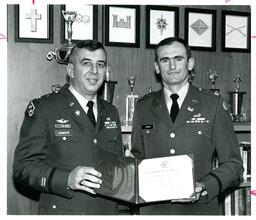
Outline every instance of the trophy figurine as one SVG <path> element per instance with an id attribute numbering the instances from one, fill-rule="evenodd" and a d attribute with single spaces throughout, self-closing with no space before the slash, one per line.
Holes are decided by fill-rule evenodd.
<path id="1" fill-rule="evenodd" d="M 135 108 L 135 104 L 139 97 L 138 95 L 134 95 L 133 92 L 134 86 L 136 81 L 136 77 L 130 76 L 128 79 L 128 83 L 130 87 L 130 93 L 126 98 L 126 125 L 132 125 L 133 116 Z"/>
<path id="2" fill-rule="evenodd" d="M 245 121 L 245 114 L 242 114 L 241 110 L 242 108 L 243 95 L 247 93 L 243 91 L 240 91 L 240 84 L 242 81 L 240 75 L 238 75 L 233 81 L 235 85 L 234 86 L 234 91 L 230 92 L 229 93 L 230 102 L 231 106 L 231 116 L 234 122 L 240 122 Z"/>
<path id="3" fill-rule="evenodd" d="M 212 86 L 210 90 L 214 91 L 214 92 L 219 94 L 220 90 L 215 88 L 215 82 L 218 77 L 218 75 L 217 71 L 213 70 L 215 71 L 213 71 L 210 69 L 208 73 L 208 77 L 211 81 L 212 82 Z"/>
<path id="4" fill-rule="evenodd" d="M 57 48 L 56 48 L 54 52 L 52 51 L 48 52 L 47 57 L 48 60 L 52 60 L 54 57 L 58 63 L 63 64 L 67 64 L 68 62 L 70 52 L 74 45 L 72 42 L 72 36 L 73 32 L 72 29 L 72 25 L 76 18 L 77 14 L 77 12 L 75 11 L 66 11 L 62 10 L 62 14 L 67 25 L 67 42 L 64 46 Z"/>

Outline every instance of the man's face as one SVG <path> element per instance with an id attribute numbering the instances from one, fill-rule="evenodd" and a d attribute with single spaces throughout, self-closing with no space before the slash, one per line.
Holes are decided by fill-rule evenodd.
<path id="1" fill-rule="evenodd" d="M 194 62 L 193 58 L 187 59 L 187 54 L 186 49 L 181 43 L 177 42 L 173 42 L 173 44 L 169 45 L 162 46 L 158 48 L 157 53 L 158 57 L 156 62 L 154 62 L 155 69 L 157 74 L 161 74 L 161 76 L 164 86 L 168 88 L 174 88 L 172 87 L 180 88 L 188 81 L 189 71 L 193 69 L 194 63 Z"/>
<path id="2" fill-rule="evenodd" d="M 90 51 L 82 48 L 83 49 L 77 49 L 71 63 L 68 67 L 68 74 L 72 79 L 72 84 L 75 89 L 82 95 L 86 98 L 90 99 L 94 97 L 101 86 L 105 78 L 106 68 L 106 55 L 103 49 L 98 49 L 94 51 Z"/>

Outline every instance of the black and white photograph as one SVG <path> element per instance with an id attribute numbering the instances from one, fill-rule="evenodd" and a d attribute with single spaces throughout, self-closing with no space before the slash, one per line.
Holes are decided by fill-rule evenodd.
<path id="1" fill-rule="evenodd" d="M 72 40 L 75 42 L 85 39 L 97 39 L 98 23 L 98 12 L 97 5 L 77 4 L 67 4 L 62 6 L 61 11 L 61 21 L 62 21 L 61 25 L 62 43 L 67 41 L 68 40 L 68 36 L 67 32 L 68 24 L 63 15 L 63 11 L 71 11 L 76 12 L 76 14 L 74 20 L 72 24 Z"/>
<path id="2" fill-rule="evenodd" d="M 177 7 L 163 6 L 157 6 L 149 5 L 147 6 L 146 7 L 146 44 L 148 48 L 154 48 L 159 41 L 165 38 L 169 37 L 173 37 L 178 35 L 179 31 L 178 21 L 179 17 L 179 8 Z"/>
<path id="3" fill-rule="evenodd" d="M 15 21 L 15 39 L 17 42 L 46 43 L 52 43 L 53 39 L 53 10 L 52 6 L 46 5 L 38 7 L 34 6 L 27 7 L 23 5 L 15 5 L 15 13 L 14 17 Z"/>
<path id="4" fill-rule="evenodd" d="M 109 5 L 104 6 L 105 12 L 105 46 L 119 46 L 136 47 L 140 47 L 140 7 L 131 5 L 127 6 L 119 5 Z"/>
<path id="5" fill-rule="evenodd" d="M 3 180 L 1 214 L 8 217 L 53 216 L 124 217 L 135 218 L 143 216 L 188 217 L 236 216 L 249 218 L 256 214 L 256 184 L 254 112 L 255 56 L 256 47 L 255 1 L 230 0 L 209 4 L 196 0 L 192 3 L 181 1 L 180 5 L 171 1 L 139 2 L 132 0 L 128 2 L 57 1 L 26 0 L 4 3 L 0 10 L 0 27 L 1 93 L 2 113 L 0 134 L 3 145 L 0 151 Z"/>
<path id="6" fill-rule="evenodd" d="M 194 9 L 189 8 L 185 8 L 185 36 L 189 44 L 189 45 L 192 49 L 203 50 L 216 50 L 216 10 L 203 9 L 193 8 Z"/>
<path id="7" fill-rule="evenodd" d="M 222 11 L 222 50 L 225 51 L 249 52 L 250 52 L 250 47 L 251 25 L 250 27 L 251 22 L 251 18 L 250 13 L 246 12 L 232 11 Z"/>

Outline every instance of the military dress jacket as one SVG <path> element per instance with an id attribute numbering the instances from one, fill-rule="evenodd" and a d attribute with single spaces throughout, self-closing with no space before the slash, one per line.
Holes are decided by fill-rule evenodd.
<path id="1" fill-rule="evenodd" d="M 67 188 L 68 177 L 71 170 L 78 166 L 86 166 L 93 167 L 93 153 L 95 148 L 100 147 L 117 153 L 123 155 L 121 127 L 117 110 L 113 105 L 99 98 L 97 99 L 98 107 L 98 115 L 97 124 L 95 129 L 88 117 L 76 99 L 69 90 L 67 84 L 57 93 L 53 93 L 34 100 L 29 103 L 21 129 L 19 142 L 16 149 L 15 153 L 13 169 L 15 181 L 36 190 L 40 192 L 39 209 L 39 214 L 118 214 L 116 201 L 112 201 L 99 196 L 80 191 L 74 191 Z"/>
<path id="2" fill-rule="evenodd" d="M 137 158 L 150 158 L 175 155 L 193 154 L 194 164 L 195 181 L 202 181 L 209 195 L 194 203 L 171 203 L 170 201 L 157 203 L 140 207 L 140 214 L 153 214 L 196 215 L 202 214 L 206 215 L 215 214 L 220 214 L 218 199 L 218 195 L 228 187 L 234 181 L 240 178 L 243 171 L 242 163 L 237 140 L 234 130 L 231 118 L 223 106 L 223 101 L 221 97 L 215 95 L 209 91 L 197 88 L 191 84 L 174 124 L 171 119 L 166 104 L 163 89 L 146 96 L 137 102 L 134 115 L 132 137 L 132 153 Z M 217 153 L 219 164 L 218 168 L 212 170 L 212 161 L 215 153 Z"/>

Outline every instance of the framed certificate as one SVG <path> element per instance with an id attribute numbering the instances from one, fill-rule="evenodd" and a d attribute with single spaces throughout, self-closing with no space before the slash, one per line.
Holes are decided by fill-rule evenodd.
<path id="1" fill-rule="evenodd" d="M 149 159 L 139 160 L 133 158 L 123 157 L 104 149 L 99 148 L 95 150 L 95 163 L 94 165 L 95 169 L 102 173 L 102 180 L 103 182 L 100 188 L 95 190 L 96 193 L 121 200 L 136 204 L 170 200 L 177 199 L 193 199 L 195 194 L 194 191 L 195 183 L 194 179 L 193 160 L 191 156 L 185 155 L 162 157 Z"/>

